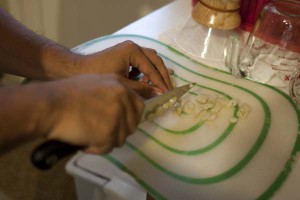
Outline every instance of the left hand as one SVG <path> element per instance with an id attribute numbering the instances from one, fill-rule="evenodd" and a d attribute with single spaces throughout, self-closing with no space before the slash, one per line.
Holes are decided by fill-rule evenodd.
<path id="1" fill-rule="evenodd" d="M 158 56 L 156 51 L 154 49 L 146 48 L 140 46 L 131 41 L 125 41 L 114 46 L 93 54 L 83 56 L 80 62 L 80 73 L 99 73 L 103 74 L 110 73 L 116 73 L 129 79 L 129 70 L 132 65 L 134 72 L 138 71 L 144 74 L 142 81 L 147 83 L 151 81 L 152 85 L 164 92 L 168 91 L 172 88 L 170 79 L 168 71 L 162 59 Z M 134 82 L 128 82 L 129 85 Z"/>

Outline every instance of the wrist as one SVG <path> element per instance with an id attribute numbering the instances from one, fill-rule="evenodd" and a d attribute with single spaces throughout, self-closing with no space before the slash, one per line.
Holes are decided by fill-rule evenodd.
<path id="1" fill-rule="evenodd" d="M 83 61 L 84 56 L 73 52 L 72 51 L 54 43 L 50 44 L 48 44 L 43 48 L 42 55 L 42 64 L 44 67 L 47 79 L 49 80 L 53 80 L 57 79 L 70 77 L 81 73 L 82 59 Z"/>
<path id="2" fill-rule="evenodd" d="M 53 81 L 49 82 L 41 83 L 31 85 L 32 89 L 28 89 L 33 91 L 33 96 L 35 104 L 35 112 L 32 116 L 33 125 L 31 130 L 33 135 L 37 137 L 47 137 L 52 130 L 55 125 L 59 119 L 59 113 L 61 109 L 61 104 L 65 102 L 63 97 L 59 91 L 59 88 L 52 87 Z"/>
<path id="3" fill-rule="evenodd" d="M 42 83 L 34 83 L 22 86 L 23 91 L 21 92 L 27 96 L 22 95 L 20 98 L 24 103 L 23 107 L 28 107 L 23 112 L 23 116 L 28 116 L 21 118 L 21 120 L 25 118 L 25 122 L 27 121 L 28 126 L 26 128 L 26 132 L 29 136 L 36 137 L 43 137 L 48 135 L 51 130 L 58 119 L 58 113 L 60 110 L 60 105 L 63 101 L 63 97 L 59 95 L 59 91 L 55 91 L 51 86 L 51 82 L 46 82 Z"/>
<path id="4" fill-rule="evenodd" d="M 33 138 L 40 137 L 46 135 L 51 128 L 51 124 L 53 124 L 55 108 L 54 111 L 51 108 L 51 102 L 45 92 L 41 92 L 43 89 L 34 84 L 31 85 L 14 87 L 8 87 L 0 89 L 0 102 L 2 107 L 0 111 L 0 138 L 1 144 L 8 147 L 12 144 L 16 144 Z"/>

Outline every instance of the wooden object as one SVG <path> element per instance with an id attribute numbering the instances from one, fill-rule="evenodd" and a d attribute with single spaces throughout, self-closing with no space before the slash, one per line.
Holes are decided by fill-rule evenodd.
<path id="1" fill-rule="evenodd" d="M 241 17 L 239 13 L 240 4 L 240 0 L 199 0 L 195 7 L 193 8 L 192 12 L 192 16 L 195 21 L 200 24 L 206 27 L 210 28 L 214 28 L 224 30 L 228 30 L 233 29 L 239 26 L 241 22 Z"/>

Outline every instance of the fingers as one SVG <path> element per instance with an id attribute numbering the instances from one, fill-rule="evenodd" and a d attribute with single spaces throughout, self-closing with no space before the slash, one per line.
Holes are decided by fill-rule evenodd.
<path id="1" fill-rule="evenodd" d="M 149 77 L 145 76 L 143 76 L 141 80 L 141 81 L 145 83 L 149 83 L 150 81 Z"/>
<path id="2" fill-rule="evenodd" d="M 154 65 L 156 69 L 160 74 L 165 84 L 167 85 L 168 89 L 171 89 L 172 87 L 170 78 L 168 70 L 163 61 L 157 54 L 157 53 L 154 49 L 146 48 L 142 48 L 143 51 L 146 55 L 151 61 L 153 65 Z"/>
<path id="3" fill-rule="evenodd" d="M 140 121 L 142 113 L 144 108 L 144 104 L 142 100 L 133 90 L 128 87 L 128 91 L 127 95 L 123 95 L 121 104 L 123 104 L 123 111 L 121 117 L 123 118 L 120 121 L 121 128 L 119 129 L 117 145 L 122 146 L 128 136 L 129 135 L 134 133 Z"/>
<path id="4" fill-rule="evenodd" d="M 141 81 L 135 81 L 127 79 L 123 81 L 125 82 L 124 83 L 136 92 L 141 96 L 146 99 L 148 99 L 154 97 L 163 93 L 163 90 L 160 89 L 154 86 L 149 85 L 148 82 L 143 82 L 145 81 L 139 82 Z"/>
<path id="5" fill-rule="evenodd" d="M 141 47 L 132 42 L 131 43 L 127 42 L 133 46 L 132 50 L 132 54 L 130 57 L 130 64 L 134 67 L 135 67 L 147 77 L 149 78 L 153 85 L 159 88 L 165 92 L 171 89 L 171 83 L 167 69 L 163 62 L 163 60 L 158 56 L 156 51 L 152 49 L 144 48 Z"/>
<path id="6" fill-rule="evenodd" d="M 118 147 L 123 146 L 128 136 L 134 133 L 137 127 L 142 115 L 144 108 L 144 104 L 141 98 L 133 90 L 128 87 L 124 85 L 125 90 L 121 89 L 125 92 L 119 92 L 120 96 L 120 103 L 119 101 L 120 106 L 119 110 L 120 114 L 118 122 L 118 126 L 113 130 L 114 134 L 109 137 L 110 139 L 106 141 L 104 145 L 101 145 L 101 141 L 99 146 L 94 144 L 99 144 L 96 142 L 87 148 L 84 152 L 95 154 L 102 154 L 109 153 L 114 147 Z"/>
<path id="7" fill-rule="evenodd" d="M 45 83 L 48 89 L 55 92 L 63 97 L 64 101 L 58 100 L 61 104 L 58 105 L 59 110 L 55 116 L 55 119 L 59 118 L 60 120 L 54 120 L 51 131 L 48 135 L 49 138 L 53 138 L 79 145 L 89 147 L 85 150 L 90 153 L 108 153 L 114 147 L 118 147 L 123 145 L 129 135 L 134 133 L 140 121 L 144 108 L 144 103 L 142 99 L 131 87 L 141 91 L 144 85 L 150 85 L 138 81 L 134 81 L 118 75 L 103 75 L 87 74 L 67 79 Z M 132 83 L 140 83 L 141 85 L 137 85 Z M 143 91 L 148 90 L 143 88 Z"/>
<path id="8" fill-rule="evenodd" d="M 140 121 L 144 108 L 144 103 L 140 96 L 125 83 L 128 82 L 136 82 L 122 77 L 120 77 L 120 81 L 122 86 L 122 90 L 118 97 L 120 100 L 119 105 L 120 103 L 120 118 L 118 121 L 120 127 L 116 131 L 117 136 L 114 143 L 115 146 L 122 146 L 129 135 L 134 133 Z"/>
<path id="9" fill-rule="evenodd" d="M 84 152 L 92 154 L 105 154 L 109 153 L 113 150 L 113 146 L 110 144 L 105 144 L 101 146 L 90 146 L 84 150 Z"/>

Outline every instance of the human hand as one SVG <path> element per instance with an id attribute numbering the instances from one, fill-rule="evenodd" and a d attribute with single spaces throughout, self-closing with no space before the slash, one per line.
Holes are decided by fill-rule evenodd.
<path id="1" fill-rule="evenodd" d="M 151 81 L 152 85 L 156 88 L 156 92 L 157 91 L 165 92 L 172 88 L 170 79 L 168 71 L 162 59 L 158 56 L 156 51 L 152 49 L 141 47 L 131 41 L 125 41 L 114 46 L 101 51 L 94 54 L 90 55 L 83 56 L 80 62 L 80 67 L 81 73 L 116 73 L 124 77 L 129 78 L 129 72 L 131 65 L 134 72 L 138 71 L 144 74 L 142 81 L 147 83 Z M 127 82 L 131 88 L 132 84 L 136 85 L 140 83 Z"/>
<path id="2" fill-rule="evenodd" d="M 82 75 L 71 78 L 47 83 L 44 83 L 43 90 L 47 92 L 51 101 L 51 112 L 54 115 L 47 115 L 43 121 L 47 123 L 43 127 L 49 139 L 56 139 L 73 144 L 87 147 L 86 150 L 87 152 L 100 154 L 109 152 L 115 147 L 123 145 L 127 137 L 135 131 L 140 120 L 144 107 L 144 103 L 138 95 L 123 82 L 124 78 L 117 75 Z"/>

